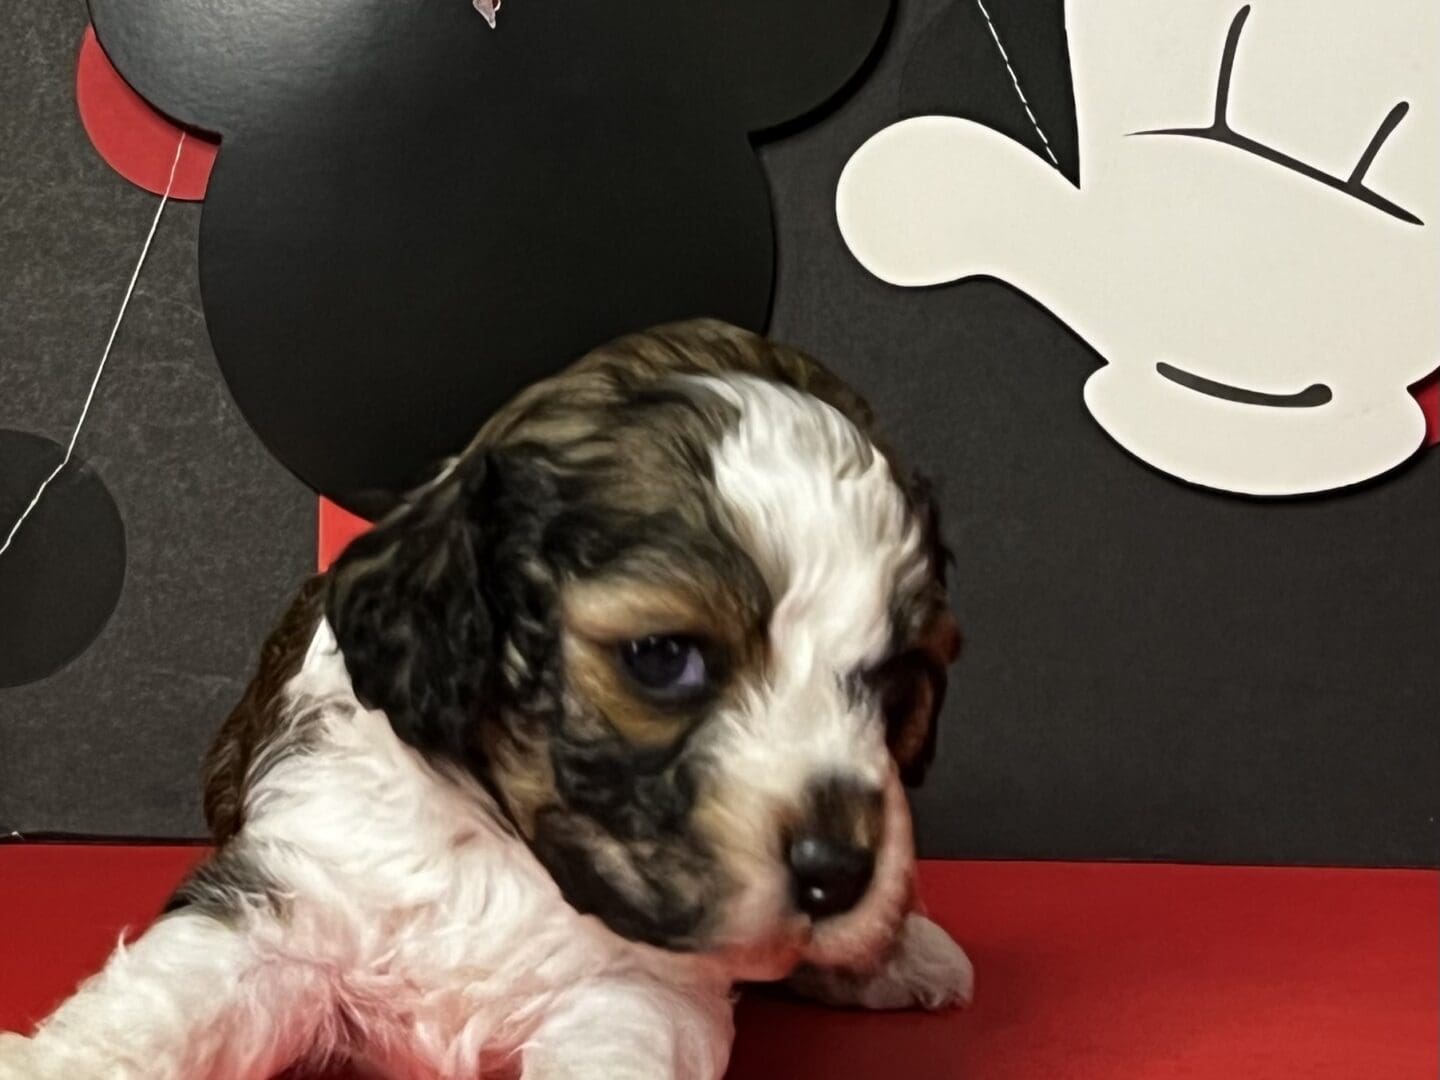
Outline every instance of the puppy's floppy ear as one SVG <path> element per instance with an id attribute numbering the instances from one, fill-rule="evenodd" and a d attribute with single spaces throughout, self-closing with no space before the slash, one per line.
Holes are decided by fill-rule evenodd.
<path id="1" fill-rule="evenodd" d="M 955 618 L 948 609 L 935 614 L 916 648 L 895 658 L 882 671 L 882 701 L 887 723 L 887 741 L 904 783 L 911 787 L 920 786 L 935 755 L 938 733 L 938 721 L 948 685 L 948 665 L 959 655 L 960 635 Z"/>
<path id="2" fill-rule="evenodd" d="M 379 525 L 350 544 L 331 570 L 325 609 L 359 700 L 368 707 L 384 710 L 399 737 L 420 749 L 464 755 L 474 750 L 468 741 L 487 688 L 495 635 L 484 583 L 489 542 L 488 507 L 494 500 L 497 473 L 485 454 L 469 454 L 440 479 L 420 489 Z"/>
<path id="3" fill-rule="evenodd" d="M 934 759 L 938 738 L 938 722 L 948 686 L 948 670 L 960 654 L 962 638 L 958 623 L 949 607 L 946 592 L 947 571 L 954 558 L 942 540 L 937 502 L 930 481 L 917 473 L 911 477 L 907 492 L 924 530 L 934 582 L 934 604 L 911 649 L 894 660 L 883 689 L 888 742 L 906 786 L 919 787 Z"/>

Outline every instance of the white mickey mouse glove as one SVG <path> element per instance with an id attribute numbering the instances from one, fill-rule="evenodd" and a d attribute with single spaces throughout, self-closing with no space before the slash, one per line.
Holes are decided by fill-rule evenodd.
<path id="1" fill-rule="evenodd" d="M 1373 477 L 1409 457 L 1424 439 L 1424 416 L 1406 389 L 1440 365 L 1440 5 L 1432 0 L 1393 0 L 1370 6 L 1347 0 L 1258 0 L 1253 11 L 1235 0 L 1071 0 L 1067 10 L 1082 175 L 1079 190 L 1037 154 L 976 123 L 940 115 L 907 120 L 880 131 L 854 154 L 838 183 L 837 216 L 845 242 L 867 270 L 893 285 L 922 286 L 986 275 L 1008 282 L 1045 304 L 1109 361 L 1085 385 L 1085 402 L 1101 426 L 1132 454 L 1171 474 L 1205 486 L 1264 496 L 1332 489 Z"/>

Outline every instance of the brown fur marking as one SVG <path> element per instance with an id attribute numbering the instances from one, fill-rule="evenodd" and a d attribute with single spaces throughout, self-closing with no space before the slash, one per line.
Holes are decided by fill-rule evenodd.
<path id="1" fill-rule="evenodd" d="M 243 807 L 249 770 L 256 757 L 274 737 L 283 721 L 280 710 L 283 687 L 298 671 L 321 616 L 325 578 L 315 575 L 302 586 L 286 613 L 263 646 L 256 671 L 241 700 L 231 712 L 211 746 L 204 765 L 204 814 L 214 840 L 220 845 L 235 835 L 243 825 Z"/>

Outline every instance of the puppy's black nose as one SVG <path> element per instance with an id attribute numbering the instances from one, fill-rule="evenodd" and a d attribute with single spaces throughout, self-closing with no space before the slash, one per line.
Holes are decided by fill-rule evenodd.
<path id="1" fill-rule="evenodd" d="M 845 843 L 813 836 L 802 836 L 791 843 L 788 854 L 797 908 L 814 918 L 821 919 L 848 911 L 858 903 L 869 885 L 874 865 L 874 857 L 870 851 Z"/>

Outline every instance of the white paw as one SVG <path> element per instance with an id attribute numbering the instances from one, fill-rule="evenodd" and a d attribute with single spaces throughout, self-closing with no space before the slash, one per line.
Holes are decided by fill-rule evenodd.
<path id="1" fill-rule="evenodd" d="M 905 987 L 915 1004 L 930 1010 L 971 1003 L 974 991 L 974 969 L 969 957 L 944 929 L 926 917 L 918 914 L 910 914 L 902 928 L 896 953 L 882 971 Z"/>
<path id="2" fill-rule="evenodd" d="M 32 1045 L 29 1039 L 14 1033 L 0 1032 L 0 1080 L 33 1080 L 34 1072 L 32 1065 Z"/>
<path id="3" fill-rule="evenodd" d="M 809 969 L 792 976 L 791 987 L 803 995 L 827 1004 L 880 1010 L 916 1008 L 935 1010 L 969 1004 L 973 997 L 974 971 L 968 956 L 941 927 L 922 915 L 909 914 L 900 930 L 893 951 L 879 969 L 866 975 Z"/>
<path id="4" fill-rule="evenodd" d="M 604 1062 L 566 1062 L 562 1060 L 550 1060 L 542 1062 L 532 1062 L 527 1060 L 519 1080 L 669 1080 L 674 1075 L 671 1070 L 653 1062 L 647 1065 L 616 1061 Z"/>

